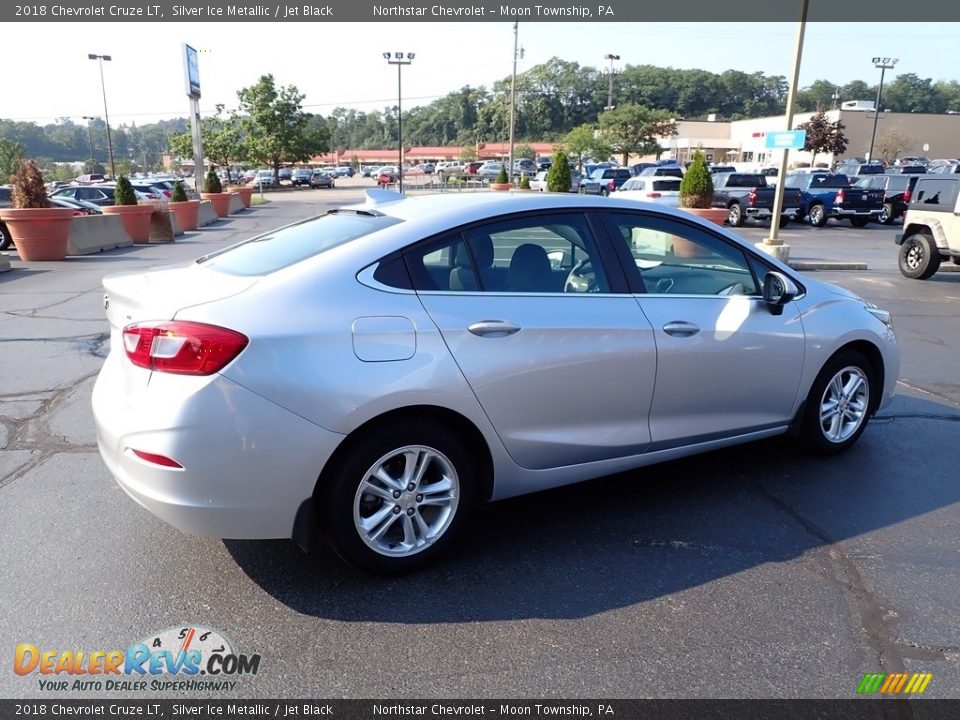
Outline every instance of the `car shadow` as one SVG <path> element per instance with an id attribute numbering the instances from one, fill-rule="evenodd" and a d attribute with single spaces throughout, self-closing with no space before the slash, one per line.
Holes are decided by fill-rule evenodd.
<path id="1" fill-rule="evenodd" d="M 789 438 L 778 438 L 717 451 L 584 483 L 496 503 L 480 508 L 466 540 L 442 561 L 416 574 L 395 578 L 376 577 L 348 568 L 328 551 L 308 558 L 290 541 L 223 541 L 226 548 L 244 572 L 266 592 L 298 613 L 346 622 L 453 623 L 543 618 L 574 620 L 683 591 L 769 563 L 781 563 L 960 502 L 960 482 L 944 482 L 943 458 L 911 452 L 911 439 L 922 435 L 931 448 L 954 439 L 960 417 L 958 409 L 924 400 L 897 400 L 896 409 L 879 414 L 856 446 L 838 457 L 813 457 L 803 453 Z"/>

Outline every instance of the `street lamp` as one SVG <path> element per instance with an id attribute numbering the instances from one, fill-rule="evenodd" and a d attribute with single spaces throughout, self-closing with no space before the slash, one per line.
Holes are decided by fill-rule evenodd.
<path id="1" fill-rule="evenodd" d="M 873 163 L 873 153 L 881 102 L 883 82 L 886 69 L 893 69 L 898 62 L 898 58 L 880 57 L 874 57 L 872 60 L 876 68 L 881 69 L 881 78 L 878 88 L 874 113 L 875 113 L 871 138 L 868 160 Z"/>
<path id="2" fill-rule="evenodd" d="M 833 93 L 832 98 L 834 102 L 834 109 L 837 109 L 839 106 L 839 101 L 841 96 L 839 87 L 836 87 Z"/>
<path id="3" fill-rule="evenodd" d="M 92 116 L 82 116 L 84 120 L 88 121 L 88 137 L 91 159 L 91 173 L 95 172 L 96 163 L 92 138 L 92 129 L 91 122 L 96 119 Z"/>
<path id="4" fill-rule="evenodd" d="M 97 60 L 100 68 L 101 82 L 104 104 L 105 118 L 107 133 L 108 149 L 111 167 L 111 178 L 116 181 L 116 173 L 110 128 L 103 70 L 103 61 L 111 61 L 111 55 L 101 55 L 89 53 L 87 59 Z"/>
<path id="5" fill-rule="evenodd" d="M 613 79 L 614 73 L 613 60 L 620 60 L 620 56 L 616 54 L 611 54 L 609 53 L 604 55 L 604 59 L 610 61 L 608 97 L 608 105 L 603 109 L 608 111 L 613 109 Z"/>
<path id="6" fill-rule="evenodd" d="M 392 54 L 384 51 L 383 56 L 389 64 L 397 65 L 398 71 L 398 157 L 399 161 L 398 174 L 399 192 L 403 194 L 403 152 L 402 129 L 402 109 L 401 105 L 402 99 L 401 70 L 403 65 L 410 65 L 415 57 L 415 53 L 408 53 L 396 52 Z"/>

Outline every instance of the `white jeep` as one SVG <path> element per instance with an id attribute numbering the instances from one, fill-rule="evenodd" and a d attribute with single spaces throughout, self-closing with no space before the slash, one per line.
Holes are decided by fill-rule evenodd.
<path id="1" fill-rule="evenodd" d="M 901 273 L 909 279 L 928 279 L 936 273 L 942 260 L 949 259 L 956 264 L 960 264 L 960 177 L 953 178 L 948 175 L 922 176 L 915 186 L 904 220 L 904 232 L 896 236 L 896 243 L 900 246 L 898 262 Z"/>

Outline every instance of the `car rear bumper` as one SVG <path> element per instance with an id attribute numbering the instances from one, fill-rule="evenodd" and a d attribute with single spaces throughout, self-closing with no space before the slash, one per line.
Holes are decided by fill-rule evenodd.
<path id="1" fill-rule="evenodd" d="M 879 217 L 882 213 L 882 209 L 870 209 L 842 208 L 834 207 L 830 217 L 840 218 L 851 217 Z"/>
<path id="2" fill-rule="evenodd" d="M 772 210 L 769 208 L 748 207 L 745 210 L 747 217 L 758 219 L 768 219 L 772 217 Z M 788 207 L 783 209 L 782 214 L 795 218 L 800 209 L 796 207 Z"/>
<path id="3" fill-rule="evenodd" d="M 292 537 L 298 507 L 312 496 L 320 471 L 343 437 L 315 425 L 219 375 L 198 378 L 153 373 L 147 386 L 139 393 L 127 392 L 128 380 L 115 352 L 110 354 L 101 371 L 92 394 L 99 453 L 122 489 L 145 508 L 180 531 L 219 538 L 260 539 Z M 171 468 L 149 462 L 133 454 L 133 449 L 173 459 L 184 467 Z"/>

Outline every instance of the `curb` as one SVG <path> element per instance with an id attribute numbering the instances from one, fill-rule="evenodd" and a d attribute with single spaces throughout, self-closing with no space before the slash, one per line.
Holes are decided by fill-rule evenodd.
<path id="1" fill-rule="evenodd" d="M 801 271 L 822 270 L 868 270 L 867 262 L 857 261 L 840 261 L 813 259 L 794 259 L 787 262 L 788 266 L 795 270 Z"/>

